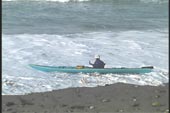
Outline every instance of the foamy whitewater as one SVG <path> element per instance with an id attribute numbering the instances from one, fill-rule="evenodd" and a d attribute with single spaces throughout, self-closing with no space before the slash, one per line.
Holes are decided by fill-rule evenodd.
<path id="1" fill-rule="evenodd" d="M 42 92 L 73 87 L 90 87 L 103 86 L 107 84 L 112 84 L 120 82 L 130 84 L 158 86 L 168 82 L 169 78 L 168 65 L 168 9 L 167 1 L 163 0 L 150 0 L 150 2 L 143 0 L 129 0 L 125 2 L 120 0 L 116 1 L 104 0 L 80 0 L 76 2 L 65 0 L 55 0 L 59 2 L 40 1 L 39 2 L 14 0 L 8 1 L 2 1 L 3 8 L 2 11 L 2 32 L 3 30 L 2 39 L 2 95 L 11 95 L 26 94 L 34 92 Z M 54 73 L 46 73 L 35 70 L 28 66 L 28 64 L 35 64 L 51 66 L 71 66 L 82 65 L 89 66 L 88 62 L 94 60 L 93 58 L 95 54 L 100 54 L 102 60 L 106 63 L 106 67 L 131 67 L 154 66 L 154 71 L 146 74 L 126 74 L 122 75 L 118 74 L 100 74 L 96 73 L 92 74 L 85 74 L 81 73 L 75 74 L 52 72 Z M 64 4 L 60 2 L 67 2 Z"/>

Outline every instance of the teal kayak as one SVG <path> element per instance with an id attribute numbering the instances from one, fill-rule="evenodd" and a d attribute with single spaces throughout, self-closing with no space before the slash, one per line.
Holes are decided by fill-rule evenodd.
<path id="1" fill-rule="evenodd" d="M 45 66 L 41 65 L 29 64 L 29 66 L 37 70 L 45 72 L 57 72 L 72 73 L 96 73 L 94 72 L 104 74 L 110 73 L 123 74 L 134 74 L 147 73 L 152 72 L 153 68 L 153 66 L 150 66 L 138 68 L 123 68 L 125 67 L 121 68 L 105 68 L 99 69 L 88 67 L 77 68 L 75 65 L 75 67 L 67 66 Z"/>

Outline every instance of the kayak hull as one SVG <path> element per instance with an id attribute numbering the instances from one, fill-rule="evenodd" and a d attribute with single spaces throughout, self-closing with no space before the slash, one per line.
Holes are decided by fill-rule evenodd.
<path id="1" fill-rule="evenodd" d="M 40 65 L 30 64 L 29 66 L 37 70 L 45 72 L 57 72 L 72 73 L 96 73 L 94 72 L 104 74 L 110 73 L 125 74 L 129 74 L 127 73 L 132 74 L 147 73 L 151 72 L 153 68 L 147 67 L 149 68 L 145 67 L 147 68 L 107 68 L 99 69 L 88 67 L 87 67 L 80 69 L 75 68 L 77 67 L 58 66 L 46 66 Z"/>

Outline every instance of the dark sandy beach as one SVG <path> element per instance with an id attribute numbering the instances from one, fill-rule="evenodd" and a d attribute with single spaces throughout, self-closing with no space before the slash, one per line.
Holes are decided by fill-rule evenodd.
<path id="1" fill-rule="evenodd" d="M 130 113 L 169 113 L 169 84 L 165 84 L 164 86 L 143 86 L 131 85 L 119 83 L 115 84 L 103 86 L 99 86 L 94 88 L 71 88 L 42 93 L 36 93 L 25 95 L 19 95 L 15 96 L 11 95 L 3 95 L 2 98 L 2 112 L 5 113 L 68 113 L 72 112 L 77 113 L 115 113 L 119 112 Z"/>

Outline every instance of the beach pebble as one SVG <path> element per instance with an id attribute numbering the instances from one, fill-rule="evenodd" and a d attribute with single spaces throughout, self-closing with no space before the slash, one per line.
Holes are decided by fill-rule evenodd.
<path id="1" fill-rule="evenodd" d="M 8 102 L 7 104 L 6 102 L 6 106 L 9 106 L 7 107 L 12 106 L 16 104 L 12 102 Z"/>
<path id="2" fill-rule="evenodd" d="M 12 109 L 13 108 L 9 108 L 5 109 L 5 111 L 11 111 Z"/>
<path id="3" fill-rule="evenodd" d="M 60 106 L 65 107 L 69 105 L 63 104 Z"/>
<path id="4" fill-rule="evenodd" d="M 136 101 L 136 99 L 133 99 L 133 101 Z"/>
<path id="5" fill-rule="evenodd" d="M 155 98 L 159 98 L 160 96 L 161 95 L 156 95 Z"/>
<path id="6" fill-rule="evenodd" d="M 94 109 L 96 107 L 92 106 L 89 106 L 89 109 Z"/>
<path id="7" fill-rule="evenodd" d="M 160 106 L 160 103 L 158 102 L 153 102 L 152 105 L 154 107 Z"/>
<path id="8" fill-rule="evenodd" d="M 165 113 L 169 113 L 169 109 L 168 109 L 163 112 Z"/>
<path id="9" fill-rule="evenodd" d="M 132 97 L 133 101 L 136 102 L 137 101 L 136 97 Z"/>
<path id="10" fill-rule="evenodd" d="M 119 112 L 124 112 L 124 110 L 120 109 Z"/>
<path id="11" fill-rule="evenodd" d="M 139 103 L 135 103 L 131 106 L 135 107 L 139 107 Z"/>
<path id="12" fill-rule="evenodd" d="M 165 91 L 167 90 L 161 90 L 158 92 L 163 93 L 167 92 Z"/>
<path id="13" fill-rule="evenodd" d="M 137 85 L 133 86 L 136 88 L 139 86 Z"/>
<path id="14" fill-rule="evenodd" d="M 108 99 L 103 99 L 102 102 L 110 102 L 110 100 Z"/>
<path id="15" fill-rule="evenodd" d="M 136 98 L 134 98 L 133 100 L 135 103 L 136 99 Z"/>

